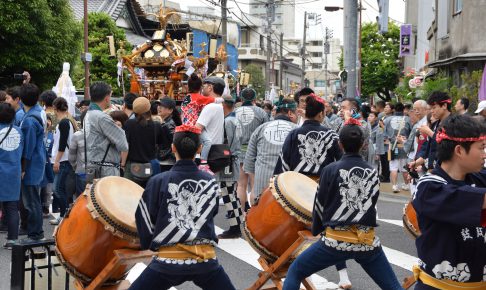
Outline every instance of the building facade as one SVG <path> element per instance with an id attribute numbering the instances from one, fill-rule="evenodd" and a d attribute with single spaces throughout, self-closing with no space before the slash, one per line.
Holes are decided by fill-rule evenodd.
<path id="1" fill-rule="evenodd" d="M 272 25 L 274 29 L 284 32 L 286 37 L 295 37 L 295 0 L 274 0 L 275 20 Z M 267 6 L 265 1 L 257 0 L 249 0 L 249 7 L 250 15 L 263 19 L 266 23 L 267 15 Z"/>
<path id="2" fill-rule="evenodd" d="M 329 54 L 327 54 L 327 72 L 326 69 L 326 56 L 324 53 L 324 40 L 320 39 L 312 39 L 306 40 L 306 53 L 305 70 L 306 74 L 305 78 L 307 83 L 303 86 L 308 86 L 313 89 L 316 93 L 323 96 L 328 95 L 335 94 L 340 92 L 340 88 L 338 80 L 339 66 L 339 58 L 341 54 L 341 44 L 340 39 L 334 38 L 329 40 Z M 299 65 L 302 69 L 302 58 L 301 53 L 302 43 L 302 39 L 292 38 L 286 38 L 284 41 L 285 52 L 284 53 L 285 58 L 292 59 L 292 63 Z"/>
<path id="3" fill-rule="evenodd" d="M 483 69 L 486 61 L 486 35 L 482 30 L 486 23 L 486 18 L 483 14 L 486 9 L 486 0 L 467 1 L 459 0 L 442 0 L 424 1 L 407 1 L 407 22 L 413 24 L 416 35 L 415 56 L 405 60 L 405 65 L 413 67 L 418 71 L 429 71 L 434 68 L 452 77 L 454 84 L 458 86 L 462 85 L 461 74 Z"/>

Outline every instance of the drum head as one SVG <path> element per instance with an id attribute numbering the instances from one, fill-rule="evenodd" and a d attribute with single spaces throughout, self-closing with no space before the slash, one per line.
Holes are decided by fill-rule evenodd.
<path id="1" fill-rule="evenodd" d="M 141 186 L 125 178 L 114 176 L 110 176 L 99 179 L 96 183 L 94 190 L 95 201 L 102 212 L 97 213 L 102 217 L 102 222 L 114 227 L 118 226 L 124 228 L 133 233 L 137 233 L 135 218 L 135 213 L 144 190 Z"/>
<path id="2" fill-rule="evenodd" d="M 314 201 L 318 185 L 315 181 L 308 177 L 297 172 L 290 171 L 281 174 L 276 177 L 275 187 L 278 195 L 277 200 L 285 203 L 281 205 L 291 214 L 307 223 L 312 223 L 312 213 Z"/>

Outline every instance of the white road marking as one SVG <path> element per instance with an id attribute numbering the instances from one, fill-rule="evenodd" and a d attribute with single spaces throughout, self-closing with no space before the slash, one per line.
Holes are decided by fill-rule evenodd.
<path id="1" fill-rule="evenodd" d="M 241 260 L 251 265 L 261 271 L 262 269 L 258 261 L 259 256 L 248 243 L 246 240 L 240 238 L 236 239 L 223 239 L 219 240 L 218 247 L 219 248 L 240 260 Z M 338 289 L 338 285 L 334 283 L 330 282 L 325 278 L 315 274 L 311 276 L 312 283 L 319 289 Z M 223 232 L 223 230 L 216 226 L 216 233 L 219 234 Z M 257 277 L 255 277 L 256 282 Z"/>
<path id="2" fill-rule="evenodd" d="M 402 227 L 403 227 L 403 222 L 402 220 L 386 219 L 378 219 L 376 220 L 388 223 Z"/>

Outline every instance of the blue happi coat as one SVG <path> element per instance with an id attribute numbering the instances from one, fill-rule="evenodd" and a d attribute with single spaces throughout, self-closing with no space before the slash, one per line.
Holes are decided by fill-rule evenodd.
<path id="1" fill-rule="evenodd" d="M 9 133 L 10 124 L 0 123 L 0 141 L 4 140 L 0 145 L 0 201 L 18 201 L 20 197 L 21 175 L 21 160 L 23 149 L 23 138 L 21 130 L 18 126 L 12 125 Z"/>
<path id="2" fill-rule="evenodd" d="M 317 235 L 323 232 L 328 227 L 344 227 L 356 225 L 365 230 L 377 226 L 376 219 L 376 204 L 378 199 L 380 184 L 377 171 L 370 166 L 362 157 L 360 154 L 345 154 L 340 160 L 329 165 L 323 169 L 315 199 L 313 213 L 312 234 Z M 371 250 L 380 245 L 379 237 L 376 237 L 372 246 L 361 244 L 354 244 L 327 239 L 324 235 L 323 240 L 326 245 L 340 250 L 353 251 L 366 251 Z"/>
<path id="3" fill-rule="evenodd" d="M 181 243 L 190 245 L 201 244 L 209 244 L 216 245 L 217 241 L 213 219 L 218 210 L 219 187 L 213 176 L 200 170 L 192 160 L 180 160 L 168 171 L 157 175 L 150 179 L 139 203 L 136 213 L 136 223 L 142 249 L 158 250 L 162 247 Z M 168 266 L 171 271 L 176 271 L 175 266 L 183 267 L 186 265 L 176 265 L 169 259 L 156 259 L 156 262 L 149 265 L 163 272 Z M 206 271 L 208 267 L 216 267 L 218 263 L 214 260 L 207 263 L 202 263 L 206 269 L 200 269 Z M 188 263 L 197 263 L 193 261 Z"/>
<path id="4" fill-rule="evenodd" d="M 453 180 L 439 165 L 431 174 L 426 174 L 419 180 L 413 201 L 413 205 L 417 213 L 419 227 L 422 233 L 416 240 L 416 246 L 421 268 L 430 275 L 438 279 L 449 279 L 459 282 L 473 282 L 486 281 L 486 227 L 481 227 L 481 217 L 482 207 L 486 190 L 486 174 L 484 170 L 480 173 L 467 175 L 464 181 Z M 421 289 L 434 289 L 427 286 L 421 285 Z"/>
<path id="5" fill-rule="evenodd" d="M 340 159 L 342 152 L 338 144 L 338 136 L 334 131 L 323 126 L 318 121 L 312 120 L 306 120 L 301 127 L 294 129 L 288 134 L 284 142 L 283 146 L 273 174 L 279 174 L 288 171 L 295 171 L 307 175 L 315 175 L 319 176 L 323 168 L 330 163 Z"/>

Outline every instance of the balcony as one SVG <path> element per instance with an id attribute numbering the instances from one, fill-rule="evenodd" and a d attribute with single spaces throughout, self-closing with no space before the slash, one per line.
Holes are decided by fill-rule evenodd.
<path id="1" fill-rule="evenodd" d="M 243 43 L 245 44 L 241 44 L 238 48 L 238 56 L 239 60 L 255 60 L 266 61 L 267 57 L 267 53 L 266 51 L 261 49 L 259 44 L 255 43 Z M 275 54 L 274 55 L 275 59 L 277 59 L 279 55 Z"/>

